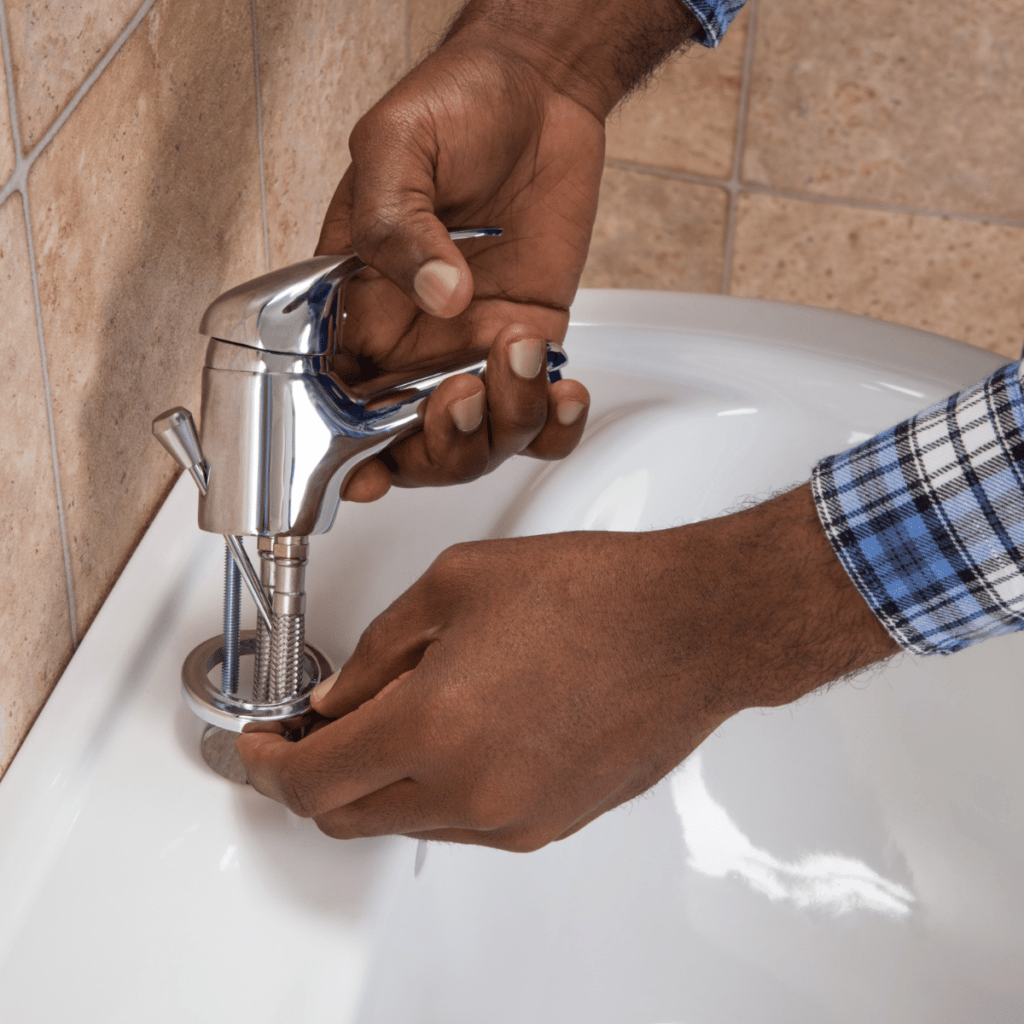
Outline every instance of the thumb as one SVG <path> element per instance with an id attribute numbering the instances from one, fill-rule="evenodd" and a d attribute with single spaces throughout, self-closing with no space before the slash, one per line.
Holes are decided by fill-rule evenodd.
<path id="1" fill-rule="evenodd" d="M 383 104 L 359 121 L 349 141 L 353 162 L 346 177 L 350 180 L 350 238 L 352 247 L 367 264 L 397 285 L 426 313 L 441 317 L 454 317 L 468 306 L 473 294 L 472 276 L 466 261 L 434 212 L 436 196 L 434 177 L 437 163 L 437 145 L 423 119 L 409 118 L 409 111 L 395 112 Z"/>

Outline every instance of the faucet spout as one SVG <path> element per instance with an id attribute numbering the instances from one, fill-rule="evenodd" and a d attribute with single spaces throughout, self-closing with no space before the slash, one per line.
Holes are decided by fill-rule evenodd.
<path id="1" fill-rule="evenodd" d="M 202 382 L 201 443 L 207 466 L 207 492 L 200 497 L 199 524 L 203 530 L 233 535 L 306 537 L 326 532 L 332 526 L 346 481 L 356 465 L 418 428 L 421 418 L 420 405 L 446 378 L 463 373 L 483 375 L 488 350 L 480 349 L 376 379 L 368 385 L 348 386 L 334 371 L 332 357 L 344 322 L 344 284 L 366 266 L 354 256 L 320 257 L 265 276 L 220 296 L 205 313 L 200 329 L 210 336 Z M 557 380 L 565 359 L 561 346 L 550 344 L 548 354 L 548 375 Z M 500 229 L 452 231 L 453 239 L 494 236 Z"/>

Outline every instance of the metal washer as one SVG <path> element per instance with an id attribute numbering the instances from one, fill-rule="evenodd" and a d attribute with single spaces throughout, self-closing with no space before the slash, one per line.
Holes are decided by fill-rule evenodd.
<path id="1" fill-rule="evenodd" d="M 231 732 L 239 732 L 249 723 L 284 722 L 300 718 L 310 712 L 309 695 L 313 688 L 333 671 L 327 657 L 312 644 L 306 644 L 303 671 L 304 686 L 301 693 L 283 702 L 272 704 L 255 703 L 240 696 L 224 694 L 209 678 L 209 673 L 223 661 L 223 637 L 215 636 L 197 646 L 184 661 L 182 668 L 182 691 L 184 699 L 190 710 L 205 722 Z M 239 657 L 254 656 L 257 648 L 256 630 L 247 630 L 240 634 Z"/>

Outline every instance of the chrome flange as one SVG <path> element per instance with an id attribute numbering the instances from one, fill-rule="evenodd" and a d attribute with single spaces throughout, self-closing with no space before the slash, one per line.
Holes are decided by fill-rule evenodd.
<path id="1" fill-rule="evenodd" d="M 331 664 L 323 653 L 310 644 L 305 644 L 302 685 L 297 695 L 277 703 L 260 703 L 252 700 L 252 671 L 245 671 L 254 659 L 258 648 L 257 632 L 253 630 L 240 632 L 239 649 L 240 678 L 238 693 L 224 694 L 219 684 L 219 673 L 214 683 L 209 674 L 223 662 L 223 637 L 216 636 L 197 646 L 186 658 L 182 667 L 182 691 L 186 704 L 200 719 L 223 730 L 240 733 L 246 724 L 276 722 L 292 725 L 302 725 L 300 720 L 310 712 L 309 697 L 311 690 L 332 672 Z"/>

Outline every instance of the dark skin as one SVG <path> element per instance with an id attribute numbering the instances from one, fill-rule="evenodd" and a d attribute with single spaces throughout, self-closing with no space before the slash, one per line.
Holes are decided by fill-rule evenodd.
<path id="1" fill-rule="evenodd" d="M 670 771 L 723 722 L 744 707 L 781 705 L 898 650 L 834 557 L 806 485 L 749 510 L 682 528 L 639 534 L 589 532 L 458 545 L 441 554 L 425 575 L 369 626 L 346 665 L 313 694 L 321 725 L 297 743 L 274 731 L 247 731 L 237 744 L 253 786 L 339 838 L 393 833 L 527 851 L 572 834 L 602 813 L 640 794 Z M 460 349 L 491 345 L 485 382 L 456 377 L 431 397 L 423 431 L 350 477 L 345 498 L 372 501 L 391 487 L 458 482 L 485 473 L 514 453 L 561 458 L 579 442 L 589 398 L 573 380 L 549 386 L 538 367 L 542 342 L 563 338 L 592 228 L 603 156 L 603 119 L 636 79 L 695 30 L 675 0 L 550 5 L 528 0 L 470 4 L 442 47 L 381 101 L 352 134 L 353 161 L 330 205 L 319 252 L 355 250 L 378 272 L 353 293 L 347 347 L 365 365 L 389 370 Z M 456 248 L 443 224 L 505 227 L 503 239 Z"/>
<path id="2" fill-rule="evenodd" d="M 405 487 L 457 483 L 483 475 L 517 452 L 547 459 L 563 458 L 576 446 L 583 432 L 590 395 L 580 383 L 568 379 L 549 386 L 542 373 L 524 378 L 521 367 L 535 368 L 545 341 L 561 342 L 588 251 L 603 166 L 605 116 L 653 65 L 692 34 L 695 24 L 676 0 L 658 0 L 643 10 L 622 2 L 563 3 L 553 24 L 549 5 L 529 0 L 503 4 L 468 4 L 443 45 L 394 88 L 357 125 L 349 142 L 353 160 L 330 203 L 316 253 L 357 252 L 375 271 L 349 287 L 345 347 L 366 369 L 393 370 L 466 349 L 490 347 L 486 386 L 468 375 L 448 382 L 432 397 L 425 429 L 351 475 L 343 497 L 357 501 L 376 500 L 394 483 Z M 501 226 L 501 239 L 455 244 L 448 237 L 447 227 Z M 590 33 L 578 31 L 584 16 Z"/>

